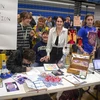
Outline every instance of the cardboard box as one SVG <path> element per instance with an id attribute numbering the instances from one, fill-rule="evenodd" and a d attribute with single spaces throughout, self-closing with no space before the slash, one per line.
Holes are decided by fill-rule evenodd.
<path id="1" fill-rule="evenodd" d="M 68 73 L 79 74 L 80 73 L 80 69 L 81 70 L 87 71 L 89 66 L 90 58 L 90 56 L 88 55 L 84 55 L 80 54 L 72 53 L 71 63 L 68 69 L 67 70 Z"/>

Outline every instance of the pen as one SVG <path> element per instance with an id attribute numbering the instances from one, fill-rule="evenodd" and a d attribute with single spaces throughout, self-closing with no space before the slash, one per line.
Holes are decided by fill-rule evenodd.
<path id="1" fill-rule="evenodd" d="M 74 78 L 79 82 L 80 82 L 77 78 L 73 76 L 73 78 Z"/>

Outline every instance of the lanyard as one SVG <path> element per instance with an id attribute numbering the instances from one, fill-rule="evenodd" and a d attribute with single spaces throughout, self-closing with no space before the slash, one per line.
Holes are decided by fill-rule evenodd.
<path id="1" fill-rule="evenodd" d="M 26 32 L 25 33 L 24 35 L 23 33 L 23 37 L 25 41 L 28 34 L 27 28 L 26 30 L 24 30 L 24 25 L 23 27 L 22 23 L 20 23 L 21 25 L 22 30 Z"/>

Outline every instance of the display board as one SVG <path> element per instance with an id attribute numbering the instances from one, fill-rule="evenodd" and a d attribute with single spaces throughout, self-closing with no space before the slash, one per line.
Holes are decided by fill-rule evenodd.
<path id="1" fill-rule="evenodd" d="M 18 0 L 1 0 L 0 3 L 0 50 L 15 50 L 17 46 L 17 12 L 18 4 Z"/>

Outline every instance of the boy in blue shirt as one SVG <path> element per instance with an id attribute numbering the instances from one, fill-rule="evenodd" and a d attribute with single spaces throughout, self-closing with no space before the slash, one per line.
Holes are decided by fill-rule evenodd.
<path id="1" fill-rule="evenodd" d="M 36 53 L 36 59 L 34 64 L 32 65 L 35 67 L 39 66 L 43 66 L 43 64 L 45 61 L 45 57 L 47 54 L 46 53 L 46 49 L 48 37 L 48 33 L 50 33 L 48 31 L 44 31 L 42 34 L 42 40 L 37 43 L 34 47 L 33 49 Z"/>

